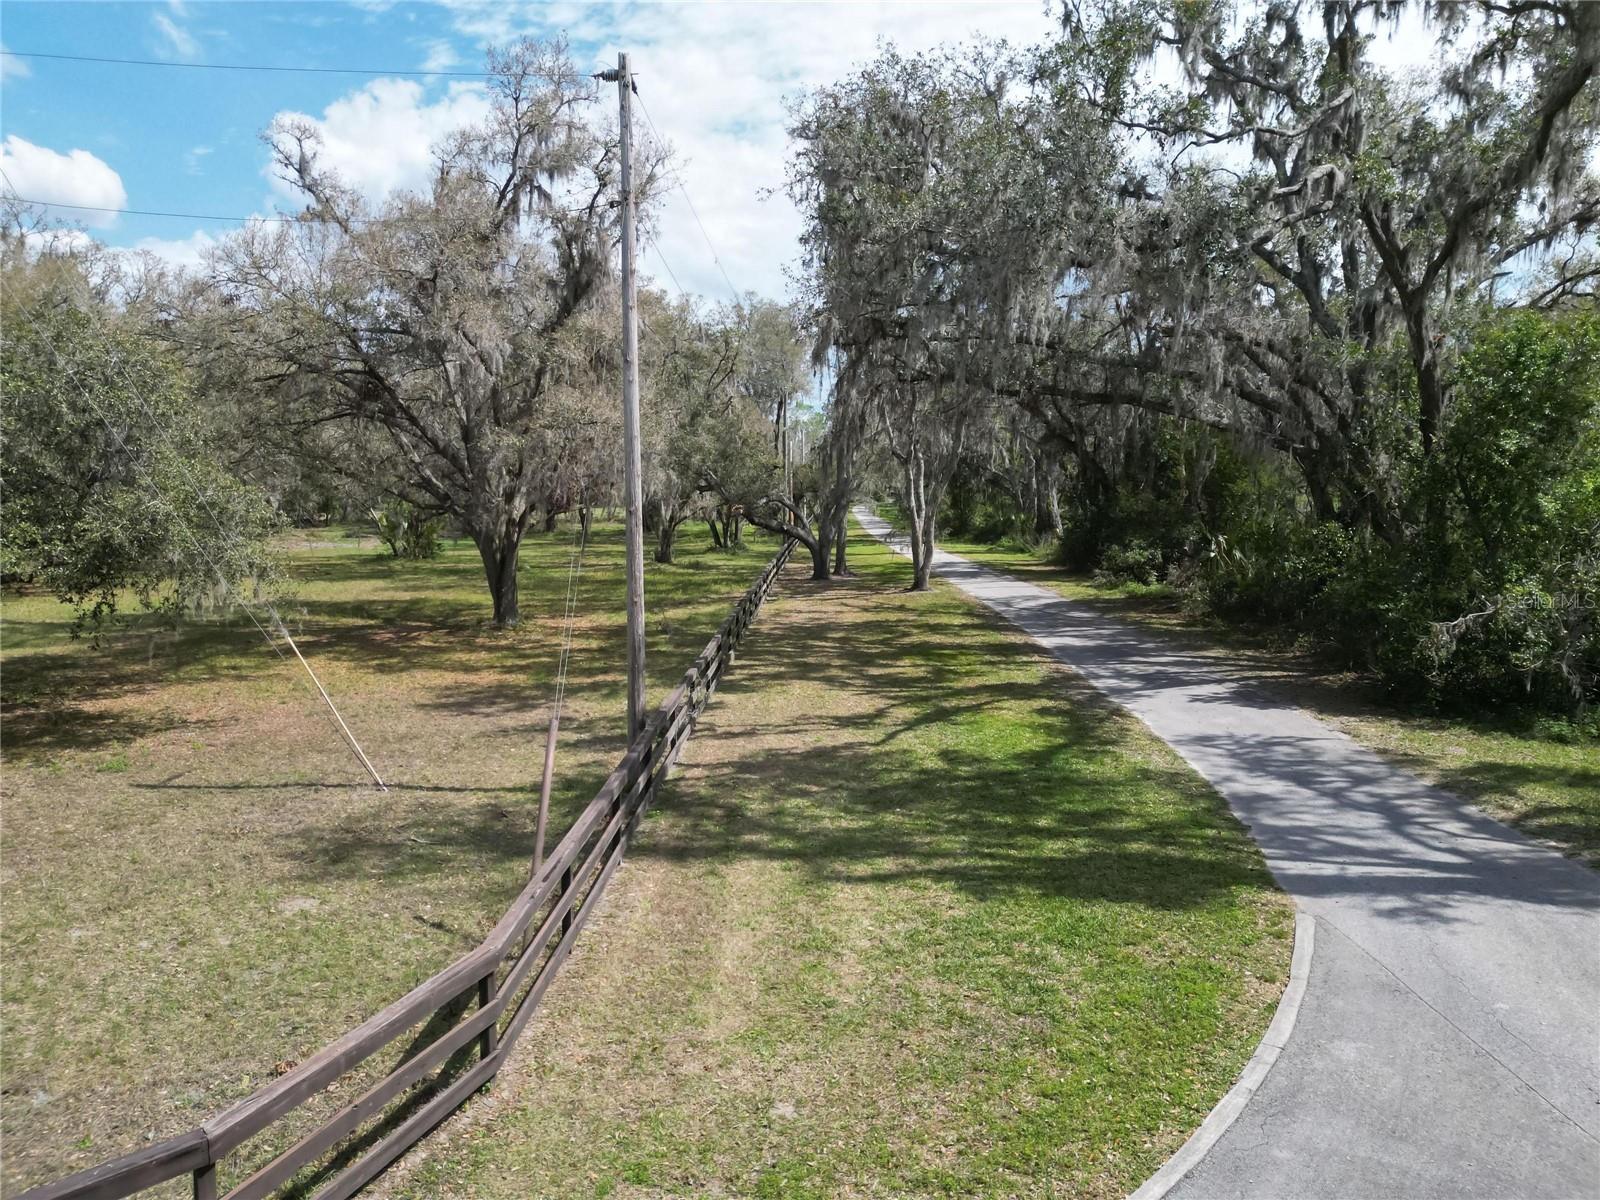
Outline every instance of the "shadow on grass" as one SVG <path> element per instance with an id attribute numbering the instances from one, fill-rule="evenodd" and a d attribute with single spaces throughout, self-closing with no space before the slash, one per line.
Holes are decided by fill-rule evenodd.
<path id="1" fill-rule="evenodd" d="M 795 712 L 769 724 L 740 722 L 751 749 L 699 767 L 693 789 L 672 789 L 662 803 L 673 808 L 672 837 L 642 836 L 634 854 L 679 860 L 748 857 L 787 860 L 823 879 L 890 883 L 914 879 L 948 883 L 982 899 L 1024 893 L 1088 897 L 1172 910 L 1226 901 L 1239 889 L 1271 887 L 1270 880 L 1227 809 L 1186 770 L 1126 755 L 1125 717 L 1060 671 L 1031 671 L 1048 659 L 1021 638 L 985 636 L 974 654 L 974 623 L 995 627 L 998 621 L 948 601 L 910 613 L 884 607 L 898 594 L 892 568 L 818 586 L 793 567 L 782 584 L 791 619 L 777 632 L 759 623 L 719 692 L 713 714 L 754 697 L 820 686 L 848 697 L 835 711 Z M 503 794 L 505 803 L 442 806 L 396 819 L 304 826 L 285 836 L 307 879 L 329 880 L 376 870 L 391 878 L 431 874 L 459 862 L 498 864 L 526 857 L 536 789 L 480 789 Z M 605 778 L 600 770 L 559 779 L 551 828 L 561 831 Z M 928 754 L 926 743 L 947 741 L 939 732 L 975 721 L 985 728 Z M 775 755 L 762 746 L 768 734 L 810 748 Z M 1014 729 L 1028 731 L 1024 746 L 1012 745 Z"/>
<path id="2" fill-rule="evenodd" d="M 693 786 L 676 788 L 663 803 L 674 810 L 671 838 L 641 838 L 635 854 L 678 861 L 753 858 L 787 861 L 820 880 L 870 884 L 918 881 L 948 885 L 983 901 L 1025 894 L 1085 898 L 1165 909 L 1197 907 L 1228 899 L 1241 888 L 1271 888 L 1271 881 L 1224 807 L 1186 772 L 1121 753 L 1128 740 L 1122 716 L 1061 672 L 1029 672 L 1043 658 L 1033 646 L 1018 638 L 974 637 L 976 626 L 997 624 L 961 605 L 842 621 L 790 616 L 783 646 L 760 630 L 717 701 L 731 715 L 747 696 L 819 684 L 852 697 L 838 712 L 804 712 L 761 726 L 730 716 L 751 746 L 697 766 Z M 891 600 L 892 573 L 868 567 L 855 581 L 832 583 L 833 603 L 860 615 Z M 791 575 L 785 582 L 790 604 L 805 607 L 809 588 Z M 806 747 L 777 757 L 763 744 L 775 736 Z"/>
<path id="3" fill-rule="evenodd" d="M 1428 924 L 1458 921 L 1471 898 L 1488 896 L 1546 907 L 1600 907 L 1593 876 L 1545 850 L 1513 838 L 1496 822 L 1457 798 L 1543 781 L 1579 790 L 1598 774 L 1530 764 L 1463 764 L 1432 788 L 1394 758 L 1380 757 L 1299 718 L 1270 671 L 1257 672 L 1229 657 L 1192 652 L 1192 639 L 1106 616 L 1099 607 L 1032 594 L 1009 595 L 1001 602 L 1011 619 L 1085 670 L 1112 700 L 1159 714 L 1163 696 L 1186 706 L 1218 706 L 1216 721 L 1168 722 L 1164 737 L 1255 821 L 1254 836 L 1274 862 L 1281 882 L 1299 896 L 1357 895 L 1376 902 L 1394 919 Z M 1541 816 L 1544 837 L 1560 831 L 1568 843 L 1593 839 L 1593 828 L 1584 836 L 1584 810 L 1567 805 L 1565 813 L 1547 810 Z M 982 565 L 960 559 L 940 566 L 941 575 L 981 594 L 998 578 Z M 1255 725 L 1238 717 L 1240 707 L 1282 712 L 1282 723 Z M 1461 830 L 1483 851 L 1462 853 Z M 1535 824 L 1518 821 L 1526 833 L 1540 832 Z"/>
<path id="4" fill-rule="evenodd" d="M 303 593 L 283 608 L 284 621 L 309 659 L 386 677 L 421 671 L 460 677 L 423 704 L 445 714 L 525 713 L 545 703 L 554 673 L 569 563 L 566 544 L 530 538 L 523 564 L 523 626 L 507 631 L 493 628 L 477 556 L 461 554 L 422 563 L 408 563 L 362 551 L 300 557 L 294 568 Z M 47 757 L 54 752 L 106 748 L 179 727 L 199 727 L 204 723 L 150 706 L 105 706 L 171 684 L 244 683 L 278 671 L 287 678 L 299 672 L 292 659 L 280 659 L 243 612 L 184 622 L 174 633 L 149 616 L 133 615 L 99 647 L 68 641 L 66 621 L 7 621 L 8 630 L 27 632 L 27 649 L 4 654 L 3 688 L 7 752 L 19 760 Z M 763 554 L 735 555 L 687 546 L 678 566 L 651 565 L 651 643 L 661 661 L 652 674 L 651 685 L 669 689 L 747 582 L 764 560 Z M 621 538 L 609 529 L 595 546 L 576 588 L 577 613 L 605 615 L 579 631 L 574 653 L 584 666 L 623 661 Z M 602 670 L 576 670 L 567 685 L 575 697 L 620 686 Z M 737 567 L 741 573 L 724 588 L 707 590 L 707 573 Z"/>
<path id="5" fill-rule="evenodd" d="M 405 1092 L 402 1099 L 384 1111 L 379 1120 L 342 1141 L 330 1156 L 301 1171 L 279 1194 L 285 1200 L 303 1200 L 318 1193 L 327 1183 L 390 1135 L 470 1068 L 478 1059 L 478 1043 L 473 1039 L 447 1056 L 435 1070 Z M 446 1035 L 468 1015 L 475 1005 L 477 993 L 475 984 L 435 1012 L 391 1060 L 398 1067 Z"/>
<path id="6" fill-rule="evenodd" d="M 1588 799 L 1581 808 L 1570 804 L 1536 804 L 1505 816 L 1508 823 L 1529 836 L 1549 841 L 1587 856 L 1600 867 L 1600 769 L 1568 768 L 1539 764 L 1492 761 L 1472 761 L 1439 773 L 1440 786 L 1462 795 L 1483 799 L 1519 792 L 1521 788 L 1551 786 L 1567 789 Z M 1397 761 L 1403 761 L 1405 756 L 1390 755 Z M 1427 765 L 1416 759 L 1419 768 Z"/>
<path id="7" fill-rule="evenodd" d="M 878 574 L 822 588 L 804 581 L 797 569 L 783 581 L 784 622 L 763 617 L 725 680 L 699 738 L 719 738 L 716 755 L 695 756 L 693 783 L 669 787 L 658 806 L 671 820 L 647 823 L 630 856 L 688 862 L 753 858 L 788 862 L 822 882 L 947 885 L 984 902 L 1017 897 L 1080 898 L 1173 911 L 1234 904 L 1240 894 L 1271 889 L 1270 878 L 1225 808 L 1185 770 L 1129 753 L 1125 719 L 1059 671 L 1037 671 L 1040 655 L 1021 639 L 983 634 L 984 617 L 949 601 L 907 612 Z M 392 880 L 466 863 L 504 880 L 507 860 L 526 861 L 533 791 L 500 788 L 506 802 L 446 807 L 397 820 L 384 813 L 355 825 L 330 822 L 284 835 L 287 851 L 315 877 L 339 878 L 376 869 Z M 309 1195 L 471 1065 L 466 1052 L 296 1183 L 295 1195 Z M 555 828 L 563 828 L 600 781 L 566 779 Z M 471 1007 L 466 999 L 415 1037 L 414 1049 L 441 1035 Z M 815 708 L 784 711 L 784 695 L 813 695 L 820 684 L 823 697 Z M 739 711 L 759 697 L 763 714 L 753 720 Z M 802 750 L 773 753 L 775 740 Z"/>
<path id="8" fill-rule="evenodd" d="M 1242 884 L 1264 882 L 1254 851 L 1235 855 L 1222 833 L 1238 827 L 1210 791 L 1186 804 L 1147 804 L 1138 798 L 1152 789 L 1172 795 L 1198 786 L 1187 771 L 1143 764 L 1116 778 L 1096 756 L 1121 735 L 1108 724 L 1107 707 L 1055 673 L 1036 685 L 992 682 L 962 663 L 972 644 L 952 639 L 953 627 L 978 620 L 969 611 L 798 632 L 808 652 L 803 666 L 772 654 L 750 663 L 730 681 L 729 706 L 744 689 L 791 687 L 808 678 L 869 695 L 878 703 L 858 715 L 824 719 L 797 713 L 794 732 L 814 745 L 779 765 L 762 753 L 736 754 L 706 768 L 688 817 L 696 831 L 666 849 L 643 843 L 640 853 L 748 855 L 789 859 L 815 874 L 853 880 L 923 878 L 955 885 L 976 895 L 1026 891 L 1171 907 L 1205 904 Z M 1492 819 L 1341 740 L 1310 760 L 1301 739 L 1250 736 L 1219 726 L 1183 739 L 1184 754 L 1222 760 L 1247 788 L 1286 779 L 1345 810 L 1376 815 L 1393 835 L 1382 842 L 1348 832 L 1334 819 L 1272 836 L 1297 893 L 1375 897 L 1395 921 L 1448 925 L 1482 896 L 1557 908 L 1593 908 L 1598 901 L 1591 874 L 1534 846 L 1509 840 Z M 1112 629 L 1084 652 L 1114 660 L 1137 692 L 1177 686 L 1234 703 L 1280 706 L 1271 684 L 1222 669 L 1210 677 L 1146 635 L 1130 636 L 1125 646 Z M 1600 792 L 1600 772 L 1467 764 L 1446 789 L 1470 779 L 1507 786 L 1543 780 Z M 1011 705 L 1008 720 L 1050 729 L 1047 745 L 1016 750 L 1000 728 L 960 739 L 953 730 L 1001 701 Z M 1436 826 L 1445 814 L 1474 828 L 1497 852 L 1466 857 L 1442 843 Z M 1549 807 L 1518 822 L 1528 833 L 1573 837 L 1574 812 Z M 984 648 L 987 663 L 1003 669 L 1002 658 L 1049 658 L 1033 644 L 1014 638 Z M 934 731 L 938 750 L 894 757 L 895 744 L 922 727 Z M 827 821 L 817 823 L 815 808 L 766 800 L 798 795 L 826 808 Z M 894 844 L 886 844 L 876 816 L 895 813 Z"/>

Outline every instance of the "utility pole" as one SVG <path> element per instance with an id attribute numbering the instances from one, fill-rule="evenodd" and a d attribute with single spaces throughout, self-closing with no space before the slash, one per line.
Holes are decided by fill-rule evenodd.
<path id="1" fill-rule="evenodd" d="M 620 54 L 616 72 L 603 72 L 600 77 L 618 83 L 620 120 L 621 264 L 623 331 L 623 439 L 626 566 L 627 578 L 628 734 L 630 744 L 645 726 L 645 654 L 642 501 L 636 291 L 636 206 L 632 183 L 632 145 L 631 100 L 633 85 L 626 52 Z"/>
<path id="2" fill-rule="evenodd" d="M 789 402 L 787 396 L 780 396 L 777 403 L 777 418 L 775 436 L 775 441 L 780 457 L 784 494 L 792 499 L 793 494 L 791 480 L 788 411 Z"/>

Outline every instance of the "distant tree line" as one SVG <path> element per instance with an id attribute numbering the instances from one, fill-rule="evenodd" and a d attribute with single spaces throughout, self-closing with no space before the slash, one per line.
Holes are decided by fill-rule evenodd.
<path id="1" fill-rule="evenodd" d="M 911 528 L 916 587 L 925 587 L 936 533 L 1054 540 L 1065 563 L 1118 578 L 1173 583 L 1201 610 L 1306 632 L 1410 694 L 1583 708 L 1600 682 L 1600 325 L 1594 313 L 1600 219 L 1600 4 L 1428 4 L 1090 0 L 1059 6 L 1060 40 L 1026 50 L 986 44 L 911 58 L 888 48 L 856 73 L 795 106 L 790 191 L 806 217 L 807 301 L 833 380 L 825 461 L 872 477 L 896 499 Z M 1372 47 L 1400 18 L 1422 13 L 1438 63 L 1410 76 L 1383 70 Z"/>
<path id="2" fill-rule="evenodd" d="M 1121 580 L 1168 583 L 1202 611 L 1306 633 L 1410 694 L 1584 709 L 1600 687 L 1600 334 L 1595 311 L 1600 213 L 1600 4 L 1439 4 L 1090 0 L 1057 7 L 1061 37 L 1038 47 L 975 44 L 917 57 L 886 48 L 857 72 L 794 103 L 789 191 L 804 216 L 802 294 L 793 306 L 747 297 L 719 308 L 647 291 L 641 298 L 646 515 L 657 558 L 670 562 L 685 522 L 706 521 L 716 544 L 736 549 L 747 525 L 800 539 L 819 581 L 844 572 L 851 500 L 886 490 L 912 526 L 913 587 L 926 587 L 939 531 L 1053 543 L 1065 563 Z M 430 530 L 449 529 L 477 545 L 495 623 L 516 623 L 520 542 L 529 529 L 613 505 L 618 493 L 617 135 L 593 86 L 558 41 L 519 43 L 490 54 L 491 116 L 444 139 L 428 186 L 371 204 L 324 167 L 315 127 L 290 122 L 267 132 L 277 173 L 305 198 L 296 220 L 247 226 L 187 276 L 7 218 L 3 240 L 4 578 L 34 580 L 100 620 L 129 592 L 171 609 L 274 587 L 273 534 L 284 523 L 375 514 L 397 553 L 427 553 Z M 1438 46 L 1437 69 L 1400 76 L 1378 66 L 1372 42 L 1415 11 Z M 666 163 L 662 147 L 639 145 L 640 204 L 648 226 Z M 799 406 L 814 372 L 828 390 L 821 418 Z"/>
<path id="3" fill-rule="evenodd" d="M 147 605 L 177 611 L 216 594 L 251 597 L 274 580 L 273 534 L 286 523 L 369 517 L 395 555 L 429 557 L 443 529 L 471 538 L 482 560 L 495 624 L 518 622 L 519 545 L 529 528 L 615 504 L 619 491 L 618 137 L 591 81 L 557 40 L 521 42 L 489 54 L 491 113 L 481 125 L 455 131 L 438 146 L 429 186 L 370 203 L 325 167 L 316 127 L 294 120 L 266 132 L 276 171 L 305 201 L 296 220 L 252 223 L 223 242 L 199 273 L 172 273 L 150 258 L 116 254 L 8 212 L 0 245 L 4 275 L 3 424 L 5 488 L 4 578 L 46 586 L 96 626 L 132 594 Z M 743 522 L 774 523 L 785 495 L 781 430 L 806 379 L 804 335 L 791 308 L 749 297 L 724 310 L 707 310 L 648 291 L 642 296 L 647 512 L 660 560 L 671 562 L 676 531 L 691 517 L 705 517 L 720 544 L 737 547 Z M 661 147 L 640 144 L 635 181 L 648 220 L 664 160 Z"/>

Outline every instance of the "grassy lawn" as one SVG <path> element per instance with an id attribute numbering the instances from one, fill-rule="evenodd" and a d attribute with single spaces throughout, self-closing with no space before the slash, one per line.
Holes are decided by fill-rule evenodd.
<path id="1" fill-rule="evenodd" d="M 796 564 L 768 605 L 561 982 L 498 1082 L 379 1184 L 379 1195 L 414 1197 L 906 1196 L 1121 1197 L 1174 1151 L 1232 1082 L 1264 1031 L 1288 973 L 1293 911 L 1217 795 L 1133 720 L 1107 706 L 1027 641 L 946 586 L 908 595 L 909 564 L 859 535 L 850 547 L 857 579 L 816 586 Z"/>
<path id="2" fill-rule="evenodd" d="M 460 542 L 434 563 L 402 563 L 338 533 L 298 537 L 291 557 L 299 595 L 286 618 L 392 791 L 378 793 L 342 745 L 298 667 L 280 662 L 242 616 L 189 624 L 175 636 L 137 618 L 100 649 L 66 638 L 68 612 L 48 599 L 7 594 L 2 611 L 5 765 L 0 900 L 4 905 L 0 1116 L 6 1193 L 191 1127 L 393 999 L 480 940 L 525 878 L 573 534 L 564 529 L 524 544 L 521 629 L 494 631 L 477 552 Z M 618 527 L 597 526 L 584 573 L 556 792 L 555 834 L 593 792 L 624 748 L 621 537 Z M 684 529 L 678 566 L 649 565 L 651 700 L 662 699 L 773 550 L 763 541 L 741 556 L 709 551 L 703 531 Z"/>
<path id="3" fill-rule="evenodd" d="M 1595 865 L 1600 865 L 1600 743 L 1590 738 L 1563 741 L 1542 735 L 1536 722 L 1526 718 L 1467 717 L 1406 710 L 1386 701 L 1371 681 L 1352 672 L 1332 670 L 1302 650 L 1184 614 L 1174 591 L 1163 585 L 1101 585 L 1047 561 L 1024 546 L 942 541 L 943 548 L 1132 620 L 1161 627 L 1196 652 L 1226 657 L 1243 677 L 1273 686 L 1288 700 L 1317 715 L 1390 760 L 1470 800 L 1525 833 Z"/>

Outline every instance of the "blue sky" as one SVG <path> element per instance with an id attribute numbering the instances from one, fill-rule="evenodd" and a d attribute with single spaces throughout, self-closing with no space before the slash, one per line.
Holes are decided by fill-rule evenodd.
<path id="1" fill-rule="evenodd" d="M 481 111 L 481 91 L 472 79 L 404 79 L 388 72 L 429 68 L 478 69 L 485 46 L 523 34 L 567 33 L 581 65 L 612 65 L 617 49 L 629 49 L 650 114 L 677 152 L 679 172 L 734 286 L 779 295 L 786 290 L 784 270 L 797 254 L 798 217 L 780 193 L 786 154 L 784 98 L 840 77 L 888 38 L 913 51 L 983 32 L 1032 43 L 1052 32 L 1042 0 L 951 0 L 947 3 L 712 3 L 704 4 L 440 2 L 73 3 L 8 0 L 0 6 L 0 40 L 8 50 L 184 62 L 374 68 L 366 74 L 328 75 L 203 70 L 5 58 L 0 127 L 9 177 L 24 196 L 113 207 L 233 215 L 269 212 L 293 203 L 268 177 L 260 134 L 280 112 L 304 113 L 321 123 L 333 164 L 369 196 L 422 181 L 430 141 Z M 663 279 L 662 256 L 686 289 L 722 299 L 729 289 L 682 195 L 669 194 L 644 268 Z M 137 216 L 105 217 L 57 209 L 112 245 L 146 247 L 187 264 L 228 224 Z"/>
<path id="2" fill-rule="evenodd" d="M 280 201 L 269 194 L 259 133 L 283 109 L 317 113 L 371 76 L 287 74 L 172 69 L 27 59 L 27 77 L 15 76 L 16 59 L 8 66 L 0 131 L 61 152 L 84 148 L 111 166 L 124 182 L 128 208 L 249 214 Z M 0 33 L 6 48 L 113 57 L 329 66 L 424 67 L 433 44 L 452 42 L 449 11 L 416 5 L 383 12 L 329 3 L 150 4 L 146 3 L 22 3 L 0 5 Z M 127 216 L 101 235 L 123 245 L 144 237 L 170 238 L 190 233 L 198 223 Z M 428 95 L 444 92 L 446 80 L 421 80 Z"/>

